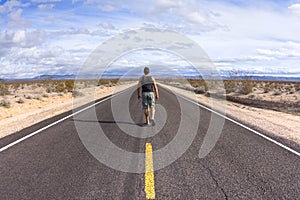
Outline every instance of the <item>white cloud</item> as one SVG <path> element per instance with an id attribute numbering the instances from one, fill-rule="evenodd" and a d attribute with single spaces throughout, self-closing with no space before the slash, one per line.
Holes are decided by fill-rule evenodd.
<path id="1" fill-rule="evenodd" d="M 157 0 L 153 8 L 150 7 L 149 15 L 151 20 L 155 19 L 157 21 L 161 24 L 164 24 L 164 28 L 173 29 L 180 32 L 189 33 L 210 32 L 218 29 L 222 29 L 226 28 L 225 25 L 219 23 L 216 18 L 218 14 L 211 11 L 211 8 L 207 7 L 200 6 L 199 2 L 191 0 L 192 1 L 185 1 L 181 0 L 177 1 L 163 0 Z"/>
<path id="2" fill-rule="evenodd" d="M 158 7 L 166 9 L 175 8 L 173 7 L 178 7 L 178 1 L 166 0 L 155 0 L 156 4 L 157 2 Z"/>
<path id="3" fill-rule="evenodd" d="M 9 15 L 10 20 L 9 22 L 9 26 L 14 27 L 25 27 L 29 26 L 29 22 L 28 22 L 24 19 L 23 19 L 21 15 L 22 15 L 23 10 L 21 9 L 17 9 L 19 10 L 12 11 Z"/>
<path id="4" fill-rule="evenodd" d="M 287 8 L 296 16 L 300 17 L 300 4 L 294 4 L 290 6 Z"/>
<path id="5" fill-rule="evenodd" d="M 56 21 L 56 17 L 52 15 L 50 15 L 44 18 L 46 21 L 54 23 Z"/>
<path id="6" fill-rule="evenodd" d="M 55 5 L 53 4 L 41 4 L 37 6 L 39 7 L 38 8 L 43 10 L 44 9 L 51 9 L 55 7 Z"/>
<path id="7" fill-rule="evenodd" d="M 101 11 L 108 12 L 114 11 L 118 9 L 114 6 L 110 5 L 99 5 L 98 7 Z"/>
<path id="8" fill-rule="evenodd" d="M 47 3 L 56 2 L 60 2 L 63 0 L 31 0 L 31 2 L 36 3 Z"/>
<path id="9" fill-rule="evenodd" d="M 292 5 L 287 8 L 294 11 L 300 11 L 300 4 L 292 4 Z"/>
<path id="10" fill-rule="evenodd" d="M 300 58 L 300 43 L 287 42 L 287 43 L 280 48 L 276 49 L 257 49 L 257 52 L 261 55 L 273 57 L 275 57 L 278 59 L 285 59 Z"/>
<path id="11" fill-rule="evenodd" d="M 114 30 L 115 28 L 112 24 L 105 22 L 101 22 L 100 24 L 99 22 L 99 27 L 100 25 L 103 29 Z"/>
<path id="12" fill-rule="evenodd" d="M 0 14 L 11 12 L 14 8 L 27 7 L 31 4 L 29 3 L 21 3 L 21 1 L 17 0 L 10 0 L 6 1 L 1 7 L 0 5 Z"/>
<path id="13" fill-rule="evenodd" d="M 27 32 L 24 30 L 6 30 L 1 32 L 0 33 L 0 43 L 2 47 L 2 48 L 6 48 L 9 49 L 14 47 L 18 47 L 27 48 L 37 46 L 42 44 L 45 40 L 46 36 L 46 32 L 42 31 L 35 31 Z"/>
<path id="14" fill-rule="evenodd" d="M 6 11 L 6 10 L 5 6 L 0 6 L 0 14 L 4 14 Z"/>
<path id="15" fill-rule="evenodd" d="M 11 0 L 7 1 L 4 5 L 5 8 L 6 6 L 7 11 L 11 11 L 14 7 L 20 7 L 22 5 L 20 1 L 14 0 Z"/>

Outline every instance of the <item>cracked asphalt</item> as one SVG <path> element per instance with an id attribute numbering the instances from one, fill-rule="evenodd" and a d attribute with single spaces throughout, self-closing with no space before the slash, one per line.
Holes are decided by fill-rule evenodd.
<path id="1" fill-rule="evenodd" d="M 280 147 L 231 122 L 226 120 L 220 137 L 214 149 L 204 158 L 200 159 L 198 155 L 210 122 L 212 113 L 182 99 L 176 98 L 172 92 L 159 87 L 160 97 L 158 104 L 165 108 L 167 115 L 165 124 L 157 134 L 149 138 L 139 138 L 127 135 L 118 125 L 129 126 L 140 126 L 143 122 L 143 115 L 140 104 L 131 90 L 119 95 L 121 99 L 130 99 L 130 114 L 134 124 L 125 120 L 114 119 L 111 107 L 111 99 L 95 106 L 97 120 L 89 120 L 91 109 L 79 114 L 88 119 L 79 121 L 87 126 L 94 124 L 100 125 L 109 140 L 122 149 L 132 152 L 144 152 L 146 142 L 151 143 L 154 151 L 161 149 L 171 142 L 176 136 L 181 116 L 187 116 L 191 127 L 198 123 L 193 118 L 188 110 L 180 110 L 179 106 L 180 102 L 188 104 L 189 109 L 200 109 L 200 122 L 196 136 L 188 149 L 177 159 L 171 164 L 154 172 L 156 199 L 295 199 L 299 199 L 300 193 L 300 158 Z M 79 137 L 74 123 L 76 119 L 72 117 L 0 153 L 0 199 L 104 199 L 145 199 L 145 180 L 143 173 L 128 173 L 115 170 L 100 162 L 91 155 L 82 143 Z M 71 113 L 68 112 L 37 124 L 0 140 L 0 148 Z M 165 158 L 157 157 L 153 154 L 154 170 L 158 164 L 168 158 L 168 153 Z M 150 130 L 154 127 L 144 127 Z M 133 162 L 132 167 L 137 163 Z"/>

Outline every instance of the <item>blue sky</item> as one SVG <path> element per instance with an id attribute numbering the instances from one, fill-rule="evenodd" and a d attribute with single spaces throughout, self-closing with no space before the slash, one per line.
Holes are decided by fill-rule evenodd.
<path id="1" fill-rule="evenodd" d="M 277 0 L 267 0 L 263 1 L 257 0 L 250 1 L 230 0 L 224 1 L 218 0 L 214 1 L 204 0 L 197 1 L 189 0 L 182 1 L 160 0 L 149 1 L 143 0 L 138 1 L 102 0 L 74 0 L 70 1 L 54 0 L 29 0 L 25 1 L 9 0 L 0 0 L 0 78 L 20 78 L 33 77 L 45 74 L 76 74 L 79 69 L 93 50 L 102 43 L 112 37 L 129 30 L 147 27 L 153 27 L 175 31 L 190 38 L 199 44 L 209 56 L 214 63 L 218 70 L 246 70 L 256 74 L 279 74 L 291 76 L 300 76 L 300 0 L 283 1 Z M 147 65 L 157 65 L 173 68 L 184 67 L 189 64 L 176 57 L 160 51 L 141 52 L 143 51 L 122 57 L 113 64 L 113 69 L 123 68 L 127 66 L 131 68 Z"/>

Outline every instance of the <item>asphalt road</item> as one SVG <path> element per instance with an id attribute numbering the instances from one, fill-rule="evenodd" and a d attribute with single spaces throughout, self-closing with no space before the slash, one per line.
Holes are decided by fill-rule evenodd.
<path id="1" fill-rule="evenodd" d="M 220 137 L 214 149 L 204 158 L 200 159 L 198 155 L 213 114 L 209 111 L 180 98 L 176 98 L 172 92 L 159 87 L 160 97 L 158 104 L 156 126 L 152 127 L 143 127 L 143 115 L 140 104 L 131 90 L 103 102 L 73 117 L 67 119 L 15 145 L 0 153 L 0 199 L 122 199 L 126 200 L 135 199 L 146 199 L 145 184 L 145 174 L 139 171 L 146 166 L 144 157 L 133 158 L 132 154 L 144 154 L 146 142 L 152 144 L 153 150 L 153 159 L 154 173 L 155 199 L 300 199 L 300 157 L 265 139 L 231 122 L 226 120 Z M 188 119 L 186 123 L 187 129 L 186 138 L 190 137 L 189 130 L 196 126 L 197 134 L 188 149 L 177 159 L 168 166 L 158 169 L 165 162 L 172 159 L 181 146 L 172 145 L 165 154 L 158 156 L 155 152 L 172 143 L 177 136 L 182 118 Z M 0 148 L 71 113 L 69 112 L 40 123 L 0 140 Z M 105 137 L 117 147 L 131 153 L 128 157 L 123 155 L 118 158 L 113 158 L 114 147 L 104 149 L 108 143 L 103 140 L 96 141 L 92 136 L 101 135 L 101 128 Z M 122 171 L 111 168 L 109 164 L 101 162 L 95 158 L 102 158 L 107 162 L 111 162 L 114 167 L 125 169 Z M 196 122 L 192 111 L 200 111 L 200 123 Z M 87 150 L 79 136 L 85 137 L 85 141 L 93 150 Z M 97 152 L 99 157 L 92 155 L 89 151 Z M 139 173 L 126 173 L 135 170 Z M 125 114 L 128 107 L 130 115 Z M 185 109 L 179 109 L 183 104 Z M 78 130 L 85 132 L 78 134 Z"/>

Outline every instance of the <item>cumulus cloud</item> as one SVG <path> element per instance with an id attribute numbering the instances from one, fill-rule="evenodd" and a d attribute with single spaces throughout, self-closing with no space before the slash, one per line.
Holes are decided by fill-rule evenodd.
<path id="1" fill-rule="evenodd" d="M 117 10 L 117 7 L 110 5 L 101 5 L 97 7 L 102 11 L 109 12 Z"/>
<path id="2" fill-rule="evenodd" d="M 54 23 L 56 21 L 56 17 L 52 15 L 50 15 L 44 18 L 45 20 L 46 21 Z"/>
<path id="3" fill-rule="evenodd" d="M 6 11 L 5 6 L 0 6 L 0 14 L 4 14 Z"/>
<path id="4" fill-rule="evenodd" d="M 21 1 L 15 0 L 10 0 L 6 1 L 1 7 L 0 5 L 0 14 L 7 13 L 11 12 L 14 8 L 26 7 L 30 5 L 30 3 L 21 3 Z"/>
<path id="5" fill-rule="evenodd" d="M 293 4 L 288 7 L 289 11 L 290 10 L 295 14 L 299 16 L 300 16 L 300 4 L 296 3 L 297 4 Z"/>
<path id="6" fill-rule="evenodd" d="M 7 78 L 24 78 L 33 77 L 45 74 L 70 74 L 74 72 L 81 64 L 76 57 L 63 49 L 63 47 L 57 46 L 40 46 L 42 47 L 21 48 L 15 47 L 11 49 L 8 53 L 1 61 L 0 66 L 2 70 L 1 71 L 0 77 Z M 11 65 L 12 62 L 15 65 Z"/>
<path id="7" fill-rule="evenodd" d="M 180 6 L 179 5 L 178 1 L 166 0 L 155 0 L 156 3 L 160 9 L 168 9 L 176 7 Z"/>
<path id="8" fill-rule="evenodd" d="M 274 57 L 278 59 L 285 59 L 290 58 L 288 59 L 295 58 L 300 58 L 300 44 L 294 43 L 288 43 L 282 47 L 278 49 L 257 49 L 257 52 L 261 55 L 270 57 Z"/>
<path id="9" fill-rule="evenodd" d="M 91 30 L 85 28 L 81 28 L 75 29 L 76 28 L 72 28 L 67 30 L 52 31 L 36 30 L 32 31 L 24 30 L 17 30 L 9 29 L 1 31 L 0 32 L 0 45 L 2 50 L 6 49 L 10 49 L 15 47 L 19 48 L 31 48 L 40 46 L 46 43 L 48 41 L 46 40 L 56 39 L 60 38 L 64 36 L 79 35 L 77 36 L 95 37 L 93 36 L 102 37 L 107 36 L 107 33 L 102 30 L 95 30 L 91 31 Z"/>
<path id="10" fill-rule="evenodd" d="M 36 3 L 47 3 L 56 2 L 60 2 L 63 0 L 31 0 L 31 2 Z"/>
<path id="11" fill-rule="evenodd" d="M 42 10 L 45 9 L 50 9 L 54 8 L 55 5 L 53 4 L 41 4 L 37 6 L 39 7 L 38 8 Z"/>
<path id="12" fill-rule="evenodd" d="M 9 22 L 9 26 L 12 27 L 28 27 L 30 25 L 29 22 L 22 18 L 22 16 L 21 16 L 23 11 L 22 9 L 18 9 L 14 11 L 13 11 L 8 15 L 10 20 Z"/>
<path id="13" fill-rule="evenodd" d="M 98 24 L 100 25 L 99 26 L 103 28 L 104 29 L 113 30 L 116 28 L 111 24 L 106 22 L 102 22 Z"/>
<path id="14" fill-rule="evenodd" d="M 191 32 L 198 32 L 196 31 L 204 32 L 208 32 L 219 29 L 226 29 L 225 25 L 219 24 L 215 18 L 220 15 L 211 11 L 207 8 L 200 7 L 198 1 L 184 1 L 156 0 L 154 7 L 150 8 L 149 15 L 150 19 L 155 19 L 160 22 L 164 24 L 165 28 L 174 29 L 180 32 L 187 32 L 188 29 L 190 33 Z"/>
<path id="15" fill-rule="evenodd" d="M 293 4 L 287 8 L 291 10 L 293 11 L 297 11 L 300 12 L 300 4 Z"/>
<path id="16" fill-rule="evenodd" d="M 0 32 L 0 44 L 1 46 L 6 48 L 19 47 L 27 48 L 39 45 L 41 45 L 44 41 L 46 37 L 46 32 L 44 31 L 35 31 L 27 32 L 24 30 L 7 30 Z"/>

